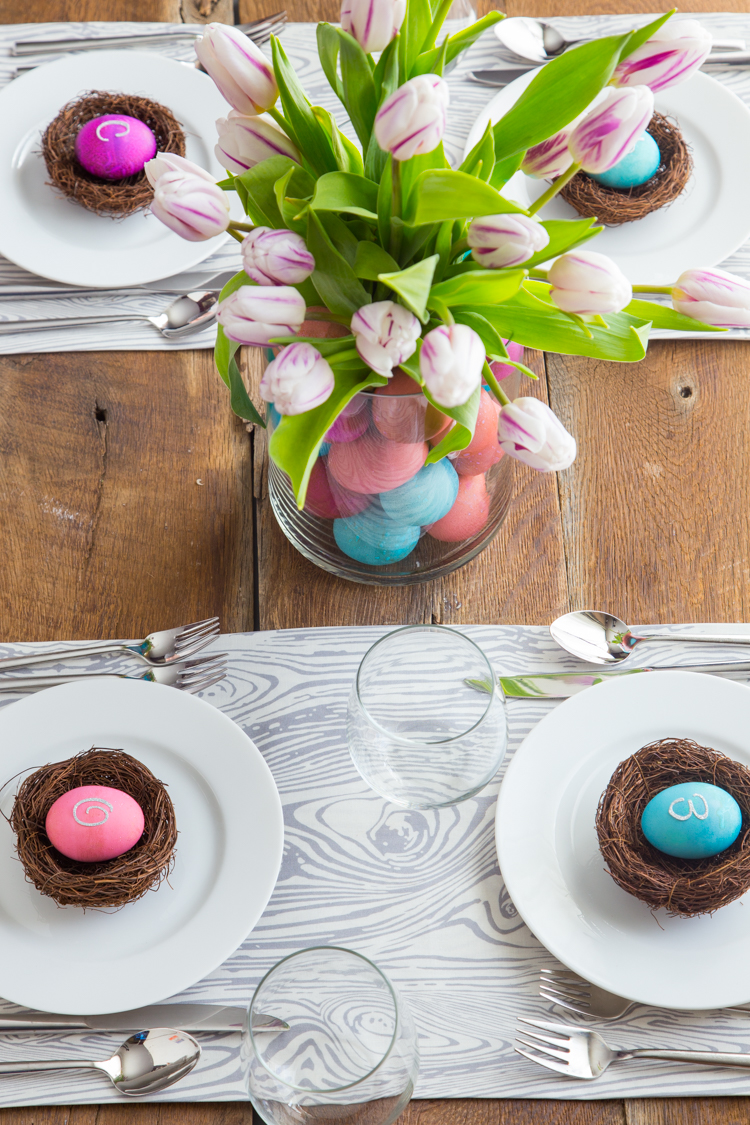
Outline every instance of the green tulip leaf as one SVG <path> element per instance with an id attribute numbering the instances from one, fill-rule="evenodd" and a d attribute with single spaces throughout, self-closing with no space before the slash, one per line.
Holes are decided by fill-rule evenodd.
<path id="1" fill-rule="evenodd" d="M 623 311 L 623 315 L 631 315 L 645 322 L 650 322 L 653 328 L 695 332 L 722 332 L 727 330 L 702 323 L 677 312 L 668 306 L 634 298 Z"/>
<path id="2" fill-rule="evenodd" d="M 316 212 L 310 211 L 308 217 L 307 246 L 316 263 L 316 268 L 312 275 L 312 281 L 325 306 L 334 313 L 345 315 L 351 315 L 364 305 L 370 303 L 371 297 L 364 288 L 347 260 L 334 245 Z"/>
<path id="3" fill-rule="evenodd" d="M 437 446 L 432 449 L 424 462 L 430 464 L 440 460 L 449 453 L 462 450 L 471 442 L 474 432 L 479 408 L 481 387 L 477 387 L 467 402 L 459 406 L 449 408 L 437 403 L 425 385 L 421 374 L 419 360 L 423 340 L 418 339 L 416 352 L 407 360 L 401 363 L 401 368 L 407 372 L 421 388 L 423 394 L 435 409 L 453 420 L 456 424 L 446 434 Z"/>
<path id="4" fill-rule="evenodd" d="M 445 64 L 450 63 L 464 51 L 473 45 L 489 27 L 506 17 L 500 11 L 491 11 L 468 27 L 447 38 L 445 42 Z M 442 45 L 425 51 L 419 55 L 414 65 L 411 76 L 432 72 L 442 49 Z"/>
<path id="5" fill-rule="evenodd" d="M 398 272 L 398 263 L 383 249 L 375 242 L 359 241 L 354 267 L 355 275 L 362 279 L 377 281 L 381 273 Z"/>
<path id="6" fill-rule="evenodd" d="M 246 212 L 256 225 L 270 226 L 277 229 L 285 226 L 278 204 L 275 190 L 277 181 L 290 171 L 304 172 L 298 164 L 286 156 L 280 155 L 268 158 L 249 169 L 240 176 L 235 178 L 235 182 L 245 193 L 243 204 Z M 305 184 L 314 182 L 305 172 Z"/>
<path id="7" fill-rule="evenodd" d="M 378 99 L 373 74 L 368 59 L 359 43 L 348 33 L 339 28 L 341 77 L 343 93 L 342 100 L 363 148 L 368 144 L 378 105 Z"/>
<path id="8" fill-rule="evenodd" d="M 431 308 L 431 302 L 435 299 L 450 307 L 454 305 L 502 303 L 510 299 L 518 290 L 526 275 L 525 269 L 502 270 L 488 270 L 476 268 L 434 285 L 431 290 L 427 304 Z"/>
<path id="9" fill-rule="evenodd" d="M 453 219 L 472 218 L 484 215 L 514 212 L 525 213 L 524 209 L 503 196 L 487 183 L 462 171 L 447 170 L 427 170 L 418 176 L 410 192 L 404 212 L 404 221 L 409 225 L 419 225 Z"/>
<path id="10" fill-rule="evenodd" d="M 400 271 L 389 273 L 382 273 L 378 276 L 378 280 L 396 292 L 405 306 L 413 312 L 424 324 L 427 320 L 426 307 L 435 270 L 439 258 L 436 254 Z"/>
<path id="11" fill-rule="evenodd" d="M 370 220 L 377 221 L 378 185 L 362 176 L 341 172 L 333 172 L 320 177 L 315 186 L 315 193 L 310 206 L 317 211 L 343 212 L 357 215 Z"/>
<path id="12" fill-rule="evenodd" d="M 530 269 L 550 260 L 588 241 L 602 232 L 603 227 L 593 225 L 596 221 L 593 217 L 577 220 L 549 220 L 541 223 L 551 237 L 547 247 L 523 263 L 524 269 Z"/>
<path id="13" fill-rule="evenodd" d="M 344 99 L 343 87 L 338 72 L 338 60 L 341 43 L 337 28 L 326 22 L 319 22 L 317 25 L 316 34 L 318 53 L 322 68 L 329 83 L 343 105 Z"/>
<path id="14" fill-rule="evenodd" d="M 307 224 L 306 213 L 299 219 L 300 212 L 306 210 L 307 204 L 304 197 L 312 195 L 315 189 L 315 182 L 306 170 L 295 164 L 274 182 L 274 194 L 276 202 L 284 227 L 302 235 L 306 232 Z"/>
<path id="15" fill-rule="evenodd" d="M 299 83 L 295 70 L 289 61 L 277 36 L 271 36 L 274 70 L 284 114 L 291 127 L 300 150 L 317 176 L 338 168 L 331 140 L 322 124 L 317 120 L 310 102 Z"/>
<path id="16" fill-rule="evenodd" d="M 220 324 L 217 328 L 217 336 L 214 354 L 215 361 L 218 371 L 230 390 L 230 404 L 234 413 L 244 420 L 252 422 L 264 428 L 265 423 L 249 397 L 240 373 L 235 356 L 241 345 L 235 341 L 229 340 Z M 225 291 L 238 279 L 233 279 L 222 291 L 222 295 L 229 295 Z M 234 287 L 238 288 L 245 282 L 241 282 Z"/>
<path id="17" fill-rule="evenodd" d="M 480 337 L 485 348 L 486 355 L 492 360 L 508 361 L 508 354 L 501 337 L 485 317 L 478 313 L 468 311 L 464 308 L 456 310 L 454 317 L 456 321 L 472 328 Z"/>

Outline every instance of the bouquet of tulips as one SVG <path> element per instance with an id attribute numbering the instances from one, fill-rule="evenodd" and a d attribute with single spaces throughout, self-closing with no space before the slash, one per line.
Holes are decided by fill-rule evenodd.
<path id="1" fill-rule="evenodd" d="M 575 458 L 576 443 L 548 407 L 531 396 L 508 401 L 496 373 L 513 366 L 532 379 L 517 345 L 625 362 L 644 358 L 650 327 L 706 330 L 750 324 L 750 285 L 717 269 L 687 270 L 671 287 L 636 286 L 637 291 L 670 293 L 673 307 L 638 298 L 615 262 L 582 246 L 600 232 L 593 218 L 539 222 L 537 212 L 579 170 L 603 173 L 630 151 L 651 121 L 654 91 L 683 81 L 701 66 L 712 40 L 694 20 L 670 23 L 671 11 L 640 30 L 584 43 L 544 66 L 501 121 L 490 126 L 458 168 L 451 168 L 441 146 L 450 102 L 443 69 L 503 15 L 495 12 L 438 43 L 451 0 L 343 0 L 340 26 L 317 25 L 320 65 L 350 120 L 358 145 L 342 132 L 330 112 L 309 102 L 278 39 L 272 39 L 272 64 L 246 37 L 228 25 L 210 24 L 196 46 L 197 57 L 233 109 L 218 123 L 217 153 L 229 176 L 219 183 L 183 158 L 159 154 L 146 169 L 155 190 L 152 212 L 186 239 L 205 239 L 227 231 L 241 243 L 244 268 L 221 292 L 216 364 L 231 392 L 231 406 L 241 417 L 264 425 L 244 387 L 234 356 L 240 344 L 278 349 L 261 382 L 261 394 L 281 416 L 270 441 L 270 456 L 291 479 L 300 508 L 324 437 L 358 391 L 384 385 L 398 369 L 408 374 L 430 403 L 453 421 L 427 457 L 428 464 L 466 448 L 473 437 L 483 383 L 498 402 L 498 439 L 502 450 L 541 471 L 562 470 Z M 528 210 L 513 202 L 502 190 L 518 169 L 552 183 Z M 227 192 L 237 192 L 249 222 L 230 221 Z M 335 338 L 323 339 L 302 327 L 318 320 L 337 325 Z"/>

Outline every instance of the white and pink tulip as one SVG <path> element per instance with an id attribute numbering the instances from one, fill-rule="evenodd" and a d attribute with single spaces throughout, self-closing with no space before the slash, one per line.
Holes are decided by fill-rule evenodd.
<path id="1" fill-rule="evenodd" d="M 259 116 L 247 116 L 232 109 L 226 118 L 219 118 L 216 123 L 219 140 L 214 151 L 219 162 L 232 174 L 239 175 L 266 159 L 275 156 L 286 156 L 299 163 L 300 155 L 295 145 L 273 121 Z"/>
<path id="2" fill-rule="evenodd" d="M 486 268 L 495 269 L 519 265 L 544 249 L 549 244 L 549 233 L 539 222 L 522 214 L 501 214 L 481 217 L 472 221 L 468 230 L 467 239 L 474 260 Z"/>
<path id="3" fill-rule="evenodd" d="M 300 341 L 284 347 L 266 369 L 260 384 L 260 392 L 263 399 L 274 404 L 281 415 L 297 415 L 313 409 L 329 399 L 335 385 L 334 374 L 329 364 L 313 346 Z"/>
<path id="4" fill-rule="evenodd" d="M 609 170 L 630 152 L 645 130 L 653 115 L 654 105 L 653 92 L 644 84 L 620 89 L 610 89 L 602 100 L 572 130 L 568 142 L 574 162 L 587 172 L 597 174 Z"/>
<path id="5" fill-rule="evenodd" d="M 650 39 L 620 63 L 615 70 L 611 84 L 618 87 L 630 87 L 636 85 L 646 85 L 654 92 L 670 88 L 683 82 L 699 69 L 712 49 L 712 35 L 696 20 L 667 21 Z"/>
<path id="6" fill-rule="evenodd" d="M 267 346 L 272 339 L 296 334 L 300 329 L 306 315 L 306 304 L 296 288 L 284 286 L 256 286 L 244 285 L 221 301 L 218 307 L 218 319 L 227 337 L 242 344 L 253 346 Z"/>
<path id="7" fill-rule="evenodd" d="M 555 179 L 568 169 L 573 162 L 573 158 L 568 145 L 570 129 L 557 133 L 547 140 L 543 141 L 527 150 L 521 166 L 522 171 L 526 174 L 540 179 Z"/>
<path id="8" fill-rule="evenodd" d="M 445 131 L 449 94 L 447 83 L 439 76 L 432 74 L 423 74 L 411 79 L 398 88 L 383 103 L 375 117 L 374 132 L 378 144 L 383 151 L 391 153 L 398 162 L 409 160 L 414 156 L 433 151 L 440 143 Z"/>
<path id="9" fill-rule="evenodd" d="M 359 354 L 372 370 L 385 377 L 391 377 L 394 368 L 414 354 L 421 327 L 419 319 L 402 305 L 386 300 L 364 306 L 355 313 L 351 321 L 351 329 L 355 337 L 355 344 Z"/>
<path id="10" fill-rule="evenodd" d="M 576 455 L 576 441 L 546 404 L 532 397 L 520 397 L 501 408 L 498 419 L 498 441 L 504 452 L 538 471 L 547 472 L 563 470 L 571 465 Z"/>
<path id="11" fill-rule="evenodd" d="M 266 111 L 272 107 L 278 98 L 278 88 L 272 66 L 257 46 L 244 34 L 232 26 L 219 23 L 213 23 L 206 26 L 204 34 L 195 44 L 195 52 L 200 62 L 228 103 L 237 111 L 246 115 L 255 115 Z"/>
<path id="12" fill-rule="evenodd" d="M 221 234 L 227 230 L 230 219 L 230 210 L 227 196 L 210 177 L 206 179 L 194 174 L 180 171 L 167 171 L 157 178 L 153 199 L 150 206 L 151 213 L 166 226 L 188 241 L 203 241 Z"/>
<path id="13" fill-rule="evenodd" d="M 310 276 L 315 268 L 315 259 L 309 251 L 303 238 L 291 230 L 256 227 L 243 240 L 241 248 L 245 273 L 260 286 L 299 285 Z"/>
<path id="14" fill-rule="evenodd" d="M 714 327 L 729 328 L 750 327 L 750 283 L 741 278 L 716 268 L 687 269 L 678 279 L 671 292 L 673 306 L 677 312 Z"/>
<path id="15" fill-rule="evenodd" d="M 406 0 L 343 0 L 340 13 L 341 29 L 353 36 L 366 53 L 382 51 L 398 33 L 406 14 Z"/>
<path id="16" fill-rule="evenodd" d="M 615 263 L 604 255 L 592 251 L 574 250 L 557 258 L 548 272 L 547 279 L 552 285 L 550 299 L 560 310 L 582 316 L 620 312 L 632 301 L 632 288 L 630 283 Z"/>
<path id="17" fill-rule="evenodd" d="M 485 354 L 484 344 L 478 334 L 468 326 L 460 324 L 438 326 L 424 337 L 420 355 L 420 372 L 428 390 L 437 404 L 449 408 L 465 404 L 481 383 Z"/>

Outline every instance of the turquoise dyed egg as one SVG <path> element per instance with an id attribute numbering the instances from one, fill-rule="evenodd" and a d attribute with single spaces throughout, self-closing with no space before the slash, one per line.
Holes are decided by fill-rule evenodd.
<path id="1" fill-rule="evenodd" d="M 617 189 L 626 189 L 644 184 L 654 176 L 661 162 L 661 155 L 657 144 L 650 134 L 644 133 L 632 150 L 608 171 L 596 174 L 590 174 L 592 179 L 606 186 Z"/>
<path id="2" fill-rule="evenodd" d="M 660 851 L 675 857 L 693 859 L 710 857 L 723 851 L 735 841 L 742 827 L 742 812 L 736 800 L 726 791 L 709 783 L 689 782 L 666 788 L 648 803 L 641 817 L 641 828 L 647 840 Z"/>
<path id="3" fill-rule="evenodd" d="M 371 566 L 382 566 L 402 560 L 415 548 L 420 536 L 420 527 L 416 525 L 401 525 L 390 519 L 376 500 L 365 510 L 352 516 L 334 520 L 333 532 L 336 543 L 345 554 L 358 561 Z"/>
<path id="4" fill-rule="evenodd" d="M 326 456 L 330 450 L 332 444 L 324 441 L 321 445 L 319 449 L 318 456 L 321 457 Z"/>
<path id="5" fill-rule="evenodd" d="M 434 464 L 426 465 L 413 477 L 402 485 L 379 495 L 380 502 L 386 515 L 400 525 L 423 525 L 432 524 L 447 514 L 457 497 L 459 482 L 458 473 L 446 458 Z"/>

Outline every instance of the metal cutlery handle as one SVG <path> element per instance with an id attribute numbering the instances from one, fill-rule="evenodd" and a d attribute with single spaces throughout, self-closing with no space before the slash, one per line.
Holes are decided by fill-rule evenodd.
<path id="1" fill-rule="evenodd" d="M 742 634 L 707 634 L 643 633 L 635 633 L 631 631 L 633 638 L 639 641 L 673 641 L 695 643 L 728 644 L 746 645 L 750 643 L 750 635 Z"/>
<path id="2" fill-rule="evenodd" d="M 120 641 L 111 641 L 109 642 L 99 642 L 71 649 L 49 650 L 45 652 L 26 654 L 20 656 L 0 658 L 0 671 L 30 665 L 105 653 L 120 653 L 125 646 Z"/>
<path id="3" fill-rule="evenodd" d="M 86 317 L 65 317 L 34 320 L 0 321 L 0 335 L 49 330 L 57 328 L 80 327 L 91 325 L 132 321 L 144 321 L 148 322 L 149 318 L 142 314 L 137 314 L 117 313 L 119 314 L 103 314 Z"/>
<path id="4" fill-rule="evenodd" d="M 618 1056 L 622 1058 L 646 1058 L 659 1059 L 715 1066 L 750 1068 L 750 1054 L 710 1052 L 683 1050 L 663 1050 L 637 1049 L 637 1050 L 618 1052 Z"/>
<path id="5" fill-rule="evenodd" d="M 30 1061 L 0 1062 L 0 1074 L 9 1074 L 21 1072 L 46 1071 L 69 1069 L 103 1069 L 99 1062 L 67 1060 L 63 1061 Z"/>
<path id="6" fill-rule="evenodd" d="M 125 46 L 136 46 L 151 43 L 177 43 L 194 40 L 205 33 L 205 24 L 182 24 L 175 26 L 173 31 L 158 31 L 89 38 L 64 38 L 53 40 L 36 40 L 32 39 L 20 40 L 10 46 L 10 56 L 19 58 L 39 55 L 61 53 L 73 50 L 110 49 Z M 269 28 L 286 22 L 286 12 L 280 12 L 246 24 L 238 25 L 238 29 L 251 38 Z"/>

